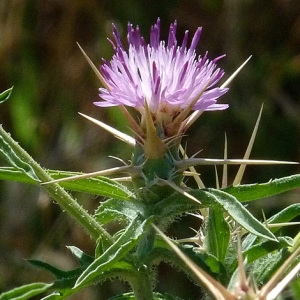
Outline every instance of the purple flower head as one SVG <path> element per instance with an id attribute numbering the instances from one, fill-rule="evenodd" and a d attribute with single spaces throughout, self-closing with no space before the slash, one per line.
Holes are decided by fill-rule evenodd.
<path id="1" fill-rule="evenodd" d="M 177 22 L 171 23 L 167 44 L 160 40 L 160 19 L 151 27 L 150 38 L 150 44 L 147 44 L 141 35 L 138 27 L 134 28 L 132 24 L 128 24 L 128 39 L 129 47 L 128 52 L 124 49 L 116 27 L 112 26 L 115 42 L 111 42 L 115 52 L 110 62 L 105 61 L 100 70 L 107 84 L 107 88 L 100 88 L 100 96 L 104 101 L 95 102 L 94 104 L 101 107 L 119 106 L 123 105 L 133 107 L 143 115 L 147 105 L 155 121 L 165 125 L 172 122 L 174 118 L 184 110 L 210 111 L 227 109 L 228 104 L 216 104 L 218 98 L 227 92 L 227 88 L 215 87 L 218 82 L 224 74 L 224 71 L 217 67 L 216 63 L 222 56 L 209 61 L 206 53 L 203 57 L 197 56 L 195 50 L 200 38 L 202 29 L 198 28 L 194 35 L 189 48 L 187 47 L 188 39 L 188 31 L 185 32 L 181 46 L 177 44 L 176 34 Z"/>

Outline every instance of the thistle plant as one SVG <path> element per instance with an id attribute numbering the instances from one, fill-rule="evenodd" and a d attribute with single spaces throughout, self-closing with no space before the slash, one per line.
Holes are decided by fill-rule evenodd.
<path id="1" fill-rule="evenodd" d="M 222 85 L 218 85 L 225 72 L 217 65 L 223 56 L 210 60 L 207 53 L 197 57 L 196 50 L 202 29 L 198 27 L 190 43 L 187 31 L 179 46 L 176 36 L 176 22 L 171 24 L 167 42 L 160 41 L 160 19 L 151 28 L 149 45 L 142 36 L 139 29 L 128 24 L 128 50 L 123 45 L 117 29 L 113 26 L 114 41 L 110 40 L 115 53 L 110 61 L 104 61 L 98 70 L 80 46 L 81 50 L 102 84 L 99 91 L 101 100 L 93 103 L 100 108 L 118 106 L 123 113 L 132 132 L 130 136 L 98 120 L 82 114 L 86 118 L 109 132 L 132 148 L 132 158 L 122 166 L 86 174 L 43 169 L 28 154 L 4 129 L 0 128 L 0 153 L 11 165 L 0 169 L 0 178 L 37 185 L 45 189 L 62 208 L 88 233 L 95 243 L 95 252 L 92 257 L 75 246 L 68 247 L 79 263 L 78 268 L 70 271 L 60 270 L 46 262 L 30 259 L 29 263 L 50 272 L 55 279 L 49 283 L 36 282 L 1 293 L 0 299 L 29 299 L 38 295 L 44 299 L 65 299 L 88 286 L 116 277 L 128 282 L 131 289 L 127 294 L 115 295 L 112 299 L 135 299 L 140 300 L 163 299 L 179 299 L 176 295 L 159 293 L 155 286 L 157 276 L 156 266 L 163 261 L 182 270 L 194 281 L 202 287 L 208 298 L 223 299 L 275 299 L 293 279 L 299 270 L 300 235 L 292 236 L 283 236 L 280 230 L 283 226 L 300 225 L 292 220 L 300 214 L 300 203 L 293 204 L 267 219 L 257 220 L 243 204 L 300 187 L 300 175 L 271 180 L 266 183 L 242 185 L 242 178 L 247 165 L 293 164 L 293 162 L 269 160 L 249 160 L 261 115 L 261 111 L 244 157 L 240 159 L 231 159 L 227 157 L 226 141 L 223 158 L 213 159 L 194 156 L 189 158 L 181 145 L 183 137 L 188 135 L 188 130 L 203 112 L 226 110 L 229 104 L 216 103 L 222 95 L 228 92 L 228 85 L 244 66 L 248 59 Z M 201 228 L 194 228 L 195 236 L 171 240 L 167 235 L 167 228 L 187 213 L 201 220 Z M 201 178 L 194 167 L 203 165 L 223 165 L 223 182 L 213 187 L 205 187 L 205 178 Z M 106 197 L 93 214 L 86 212 L 66 190 L 78 191 Z M 233 183 L 228 183 L 227 168 L 229 164 L 241 165 Z M 107 225 L 117 220 L 123 226 L 115 233 L 109 232 Z M 198 185 L 196 189 L 189 187 L 184 179 L 188 176 L 193 177 Z M 298 280 L 288 292 L 299 295 L 300 291 Z M 10 89 L 1 94 L 1 100 L 6 100 L 12 94 Z M 121 180 L 130 180 L 130 184 L 122 185 Z"/>

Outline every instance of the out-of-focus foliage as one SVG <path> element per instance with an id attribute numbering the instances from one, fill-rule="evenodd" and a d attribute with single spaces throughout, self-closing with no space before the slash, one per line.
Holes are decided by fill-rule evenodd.
<path id="1" fill-rule="evenodd" d="M 110 59 L 112 52 L 111 46 L 106 37 L 111 37 L 111 22 L 116 24 L 125 42 L 127 21 L 139 25 L 147 40 L 150 26 L 161 16 L 162 32 L 167 36 L 169 23 L 178 20 L 178 32 L 183 34 L 187 28 L 192 34 L 198 26 L 203 26 L 203 36 L 197 53 L 204 54 L 207 49 L 211 58 L 226 53 L 227 57 L 220 62 L 228 77 L 249 55 L 253 57 L 231 86 L 231 90 L 222 101 L 231 105 L 227 111 L 204 114 L 191 129 L 188 148 L 191 154 L 203 148 L 201 155 L 205 157 L 222 157 L 225 130 L 228 138 L 229 157 L 240 158 L 244 152 L 261 105 L 264 102 L 264 112 L 252 158 L 279 159 L 299 161 L 300 155 L 300 2 L 296 0 L 247 1 L 221 0 L 186 0 L 182 1 L 168 0 L 153 1 L 81 0 L 77 1 L 63 0 L 0 0 L 0 92 L 14 85 L 14 90 L 9 102 L 1 105 L 0 116 L 1 123 L 43 166 L 55 169 L 89 172 L 113 166 L 115 161 L 106 159 L 108 155 L 118 156 L 125 160 L 130 158 L 130 149 L 126 149 L 119 141 L 113 140 L 107 133 L 82 119 L 77 113 L 79 111 L 92 116 L 128 132 L 127 126 L 118 109 L 99 109 L 91 103 L 98 100 L 97 89 L 100 85 L 78 48 L 76 42 L 82 46 L 96 65 L 101 64 L 101 58 Z M 0 291 L 36 280 L 44 280 L 46 275 L 32 270 L 20 259 L 34 257 L 58 264 L 63 268 L 73 267 L 74 263 L 64 248 L 65 244 L 77 245 L 88 253 L 92 252 L 92 244 L 79 228 L 74 228 L 45 194 L 24 184 L 0 183 Z M 197 298 L 186 279 L 173 271 L 173 278 L 169 279 L 168 269 L 162 269 L 159 286 L 162 291 L 178 289 L 177 294 L 184 298 Z M 245 182 L 263 182 L 269 179 L 292 174 L 298 172 L 297 167 L 250 167 Z M 77 299 L 106 299 L 110 289 L 123 291 L 126 287 L 115 284 L 109 284 L 97 294 L 96 290 L 87 290 Z M 88 209 L 93 210 L 100 199 L 79 196 L 78 200 Z M 214 186 L 214 169 L 200 170 L 206 185 Z M 284 206 L 299 199 L 299 194 L 286 195 Z M 267 208 L 277 210 L 282 204 L 273 199 Z M 187 235 L 175 226 L 172 230 L 175 236 Z"/>

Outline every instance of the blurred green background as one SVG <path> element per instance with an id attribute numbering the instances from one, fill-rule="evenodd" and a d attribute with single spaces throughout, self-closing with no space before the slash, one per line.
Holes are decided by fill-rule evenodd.
<path id="1" fill-rule="evenodd" d="M 228 152 L 230 158 L 242 158 L 261 106 L 264 102 L 264 112 L 251 158 L 300 161 L 300 0 L 217 0 L 213 1 L 179 0 L 142 1 L 102 0 L 0 0 L 0 92 L 14 85 L 13 97 L 0 108 L 0 122 L 40 164 L 46 168 L 90 172 L 118 165 L 109 155 L 129 160 L 131 150 L 102 130 L 79 116 L 78 111 L 99 119 L 129 133 L 126 123 L 117 109 L 101 109 L 94 106 L 92 101 L 97 101 L 100 84 L 77 47 L 76 42 L 80 44 L 96 65 L 100 65 L 102 57 L 109 60 L 112 54 L 112 48 L 106 37 L 112 38 L 111 23 L 116 23 L 125 45 L 127 22 L 139 25 L 144 37 L 148 40 L 150 27 L 160 16 L 162 27 L 161 38 L 167 38 L 170 23 L 176 19 L 178 23 L 178 38 L 179 44 L 187 28 L 191 36 L 198 26 L 203 26 L 203 32 L 197 52 L 202 55 L 208 50 L 210 59 L 223 54 L 228 55 L 218 63 L 226 72 L 225 79 L 247 58 L 252 54 L 252 59 L 230 86 L 230 90 L 220 102 L 230 104 L 229 110 L 203 114 L 188 133 L 187 148 L 190 155 L 202 149 L 201 157 L 222 158 L 225 131 L 228 139 Z M 49 280 L 48 275 L 27 265 L 23 258 L 37 258 L 67 269 L 76 266 L 64 245 L 76 245 L 88 253 L 93 254 L 93 243 L 39 188 L 8 182 L 0 182 L 0 291 L 37 280 Z M 193 288 L 184 275 L 162 265 L 157 283 L 161 292 L 172 292 L 185 299 L 201 299 L 199 289 Z M 298 166 L 248 167 L 243 183 L 262 182 L 300 172 Z M 299 191 L 249 205 L 250 209 L 260 218 L 262 208 L 268 213 L 277 211 L 292 202 L 299 201 Z M 121 282 L 109 282 L 86 290 L 73 299 L 104 299 L 118 292 L 126 291 L 128 287 Z M 101 199 L 78 194 L 76 199 L 92 212 Z M 199 170 L 206 186 L 215 186 L 214 169 L 210 167 Z M 178 222 L 170 231 L 173 236 L 187 237 L 193 232 Z M 229 177 L 231 183 L 237 168 L 230 168 Z M 191 226 L 198 227 L 197 222 L 193 221 Z"/>

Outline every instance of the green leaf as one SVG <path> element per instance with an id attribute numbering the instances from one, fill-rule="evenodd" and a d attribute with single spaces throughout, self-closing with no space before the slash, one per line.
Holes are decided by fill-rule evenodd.
<path id="1" fill-rule="evenodd" d="M 60 289 L 58 292 L 57 290 L 41 299 L 42 300 L 58 300 L 69 299 L 69 295 L 70 296 L 77 293 L 79 291 L 77 290 L 73 290 L 72 288 L 68 288 L 66 289 Z"/>
<path id="2" fill-rule="evenodd" d="M 135 218 L 138 213 L 143 214 L 144 208 L 143 204 L 141 202 L 135 201 L 125 201 L 113 199 L 109 199 L 104 202 L 102 202 L 98 208 L 95 213 L 95 217 L 101 224 L 105 224 L 111 221 L 118 219 L 118 220 L 123 219 L 130 221 L 131 221 Z"/>
<path id="3" fill-rule="evenodd" d="M 296 281 L 295 279 L 290 285 L 291 287 L 291 292 L 293 296 L 292 296 L 293 298 L 291 299 L 300 299 L 300 280 L 299 275 Z"/>
<path id="4" fill-rule="evenodd" d="M 259 286 L 267 282 L 271 277 L 287 258 L 290 254 L 290 252 L 285 248 L 284 248 L 277 252 L 271 253 L 270 253 L 266 256 L 265 256 L 260 259 L 255 261 L 251 269 L 255 279 Z"/>
<path id="5" fill-rule="evenodd" d="M 35 181 L 39 181 L 39 179 L 36 175 L 32 167 L 21 159 L 15 152 L 9 143 L 6 142 L 2 136 L 1 134 L 0 136 L 0 152 L 5 160 L 12 166 L 19 170 L 25 174 L 30 178 Z"/>
<path id="6" fill-rule="evenodd" d="M 248 239 L 247 249 L 243 251 L 243 256 L 246 260 L 248 264 L 252 263 L 259 259 L 261 259 L 266 256 L 273 252 L 273 253 L 280 251 L 285 248 L 290 247 L 292 243 L 293 245 L 293 241 L 291 238 L 287 237 L 278 237 L 278 242 L 272 241 L 267 241 L 265 240 L 254 245 L 255 239 L 256 241 L 255 237 L 252 233 L 251 235 L 251 239 Z M 236 259 L 236 254 L 235 257 L 234 257 L 226 262 L 227 264 L 226 269 L 230 270 L 228 272 L 232 272 L 237 268 L 238 264 L 238 263 Z M 249 242 L 253 243 L 250 246 Z"/>
<path id="7" fill-rule="evenodd" d="M 67 190 L 82 192 L 108 197 L 113 197 L 116 199 L 126 200 L 129 201 L 133 199 L 132 192 L 130 191 L 124 186 L 115 181 L 105 177 L 95 177 L 97 178 L 79 179 L 81 180 L 62 182 L 59 184 Z M 14 167 L 0 167 L 0 179 L 5 180 L 9 180 L 17 182 L 32 184 L 39 184 L 37 181 L 32 179 L 27 176 L 21 171 Z M 48 170 L 49 175 L 55 179 L 66 178 L 77 174 L 78 175 L 83 174 L 81 173 L 69 172 L 52 170 Z"/>
<path id="8" fill-rule="evenodd" d="M 161 217 L 161 219 L 172 216 L 180 215 L 185 212 L 198 209 L 204 207 L 212 207 L 217 206 L 223 209 L 236 221 L 243 227 L 250 232 L 258 236 L 268 239 L 276 241 L 276 237 L 272 233 L 265 225 L 260 222 L 233 196 L 221 190 L 213 189 L 204 190 L 200 189 L 198 190 L 192 190 L 188 192 L 202 203 L 200 204 L 179 193 L 175 193 L 167 198 L 161 201 L 153 206 L 153 214 Z"/>
<path id="9" fill-rule="evenodd" d="M 260 222 L 247 210 L 245 208 L 236 198 L 231 195 L 220 190 L 212 189 L 208 189 L 209 193 L 214 196 L 216 202 L 237 222 L 248 231 L 256 235 L 267 239 L 276 241 L 276 237 L 273 234 L 265 225 Z"/>
<path id="10" fill-rule="evenodd" d="M 30 299 L 30 298 L 43 293 L 53 286 L 53 284 L 39 283 L 33 283 L 25 285 L 16 288 L 7 292 L 0 294 L 0 300 L 13 300 L 11 299 L 18 300 L 23 300 Z"/>
<path id="11" fill-rule="evenodd" d="M 0 179 L 3 180 L 8 180 L 22 183 L 33 184 L 38 184 L 36 181 L 29 177 L 21 171 L 18 169 L 14 167 L 0 167 Z"/>
<path id="12" fill-rule="evenodd" d="M 166 218 L 172 217 L 183 214 L 189 211 L 197 210 L 204 207 L 208 207 L 214 205 L 214 197 L 207 192 L 203 190 L 192 190 L 188 192 L 193 196 L 197 198 L 201 203 L 201 204 L 188 198 L 179 192 L 175 192 L 170 196 L 152 205 L 152 211 L 153 215 L 158 216 L 159 219 L 163 220 Z"/>
<path id="13" fill-rule="evenodd" d="M 111 197 L 117 199 L 125 200 L 129 201 L 134 199 L 132 192 L 128 190 L 125 186 L 113 180 L 102 176 L 97 177 L 84 179 L 81 179 L 70 181 L 61 182 L 60 185 L 68 190 L 84 192 L 107 197 Z M 76 175 L 82 175 L 82 173 L 77 172 L 73 172 L 59 171 L 49 170 L 49 173 L 52 178 L 55 179 L 65 178 Z"/>
<path id="14" fill-rule="evenodd" d="M 219 207 L 209 208 L 209 214 L 207 219 L 205 228 L 206 233 L 204 242 L 206 246 L 208 252 L 215 256 L 219 261 L 223 263 L 225 258 L 229 243 L 230 239 L 230 232 L 228 224 L 224 218 L 224 210 Z"/>
<path id="15" fill-rule="evenodd" d="M 278 179 L 272 180 L 266 183 L 259 184 L 239 185 L 234 187 L 230 187 L 223 189 L 223 191 L 230 194 L 235 197 L 242 202 L 251 201 L 264 198 L 282 193 L 300 187 L 300 174 L 296 174 L 298 175 L 294 175 Z"/>
<path id="16" fill-rule="evenodd" d="M 27 263 L 28 262 L 36 267 L 43 269 L 49 272 L 58 280 L 60 280 L 60 282 L 59 286 L 62 287 L 66 288 L 68 287 L 72 288 L 76 280 L 80 275 L 85 268 L 94 261 L 93 257 L 86 254 L 78 248 L 73 246 L 69 246 L 68 248 L 70 249 L 73 255 L 77 258 L 80 263 L 81 267 L 72 270 L 66 271 L 57 268 L 45 262 L 38 260 L 27 260 Z"/>
<path id="17" fill-rule="evenodd" d="M 65 271 L 59 269 L 47 263 L 41 261 L 35 260 L 29 260 L 29 264 L 30 263 L 37 267 L 41 268 L 51 273 L 56 279 L 52 285 L 52 289 L 56 291 L 42 299 L 46 299 L 57 300 L 66 299 L 67 297 L 76 293 L 80 290 L 86 287 L 86 285 L 82 285 L 74 289 L 74 285 L 76 281 L 88 266 L 87 264 L 83 265 L 76 269 Z M 118 276 L 120 276 L 124 272 L 132 272 L 132 267 L 129 263 L 123 262 L 118 262 L 109 270 L 101 273 L 98 279 L 100 280 L 104 280 Z M 88 261 L 91 259 L 89 257 Z M 83 259 L 86 260 L 86 258 Z"/>
<path id="18" fill-rule="evenodd" d="M 102 255 L 95 259 L 95 260 L 81 275 L 78 279 L 75 285 L 75 288 L 79 287 L 88 283 L 99 276 L 105 271 L 108 270 L 114 266 L 114 264 L 121 260 L 124 256 L 128 254 L 130 250 L 134 247 L 139 239 L 142 235 L 145 229 L 149 222 L 144 220 L 139 214 L 131 223 L 124 232 L 113 245 L 108 248 Z"/>
<path id="19" fill-rule="evenodd" d="M 1 93 L 0 94 L 0 104 L 4 102 L 10 98 L 13 88 L 13 87 L 10 88 Z"/>
<path id="20" fill-rule="evenodd" d="M 193 246 L 189 244 L 177 244 L 181 251 L 182 251 L 195 263 L 201 268 L 208 273 L 218 280 L 222 282 L 226 282 L 226 271 L 224 267 L 220 261 L 214 256 L 206 252 L 199 251 L 200 249 Z M 186 265 L 183 261 L 169 246 L 165 241 L 158 237 L 155 241 L 154 248 L 151 253 L 149 261 L 155 264 L 159 261 L 162 261 L 171 265 L 185 272 L 188 276 L 193 278 L 193 273 Z"/>
<path id="21" fill-rule="evenodd" d="M 64 278 L 58 279 L 53 283 L 52 289 L 56 291 L 45 297 L 41 299 L 46 300 L 56 300 L 69 299 L 69 295 L 70 296 L 77 293 L 88 285 L 84 285 L 74 288 L 74 283 L 75 285 L 76 280 L 82 273 L 84 269 L 80 268 L 75 270 L 69 271 L 65 271 Z M 121 277 L 123 272 L 126 273 L 132 272 L 132 265 L 126 262 L 118 262 L 108 271 L 103 272 L 97 279 L 102 280 L 106 280 L 110 278 Z"/>
<path id="22" fill-rule="evenodd" d="M 283 210 L 269 218 L 267 221 L 268 224 L 277 223 L 283 223 L 291 221 L 291 220 L 300 215 L 300 203 L 295 203 L 283 209 Z M 280 228 L 280 227 L 276 228 L 272 228 L 271 230 L 274 232 Z"/>
<path id="23" fill-rule="evenodd" d="M 270 241 L 265 241 L 261 243 L 257 244 L 252 247 L 248 249 L 243 254 L 244 257 L 247 258 L 247 263 L 250 263 L 276 250 L 279 250 L 285 248 L 290 247 L 292 241 L 288 239 L 290 238 L 278 237 L 278 242 Z"/>
<path id="24" fill-rule="evenodd" d="M 268 224 L 277 223 L 283 223 L 291 221 L 291 220 L 300 215 L 300 205 L 299 203 L 295 203 L 283 209 L 283 210 L 269 218 L 267 221 Z M 257 236 L 252 234 L 248 234 L 242 243 L 242 248 L 244 251 L 248 251 L 254 244 L 257 239 Z M 280 227 L 275 227 L 277 228 L 270 228 L 270 230 L 274 233 L 280 229 Z"/>
<path id="25" fill-rule="evenodd" d="M 48 296 L 42 298 L 41 300 L 60 300 L 65 299 L 66 296 L 61 295 L 59 292 L 56 291 L 54 292 L 49 295 L 46 295 Z"/>
<path id="26" fill-rule="evenodd" d="M 82 271 L 82 268 L 78 268 L 73 270 L 68 271 L 64 271 L 57 268 L 43 261 L 30 259 L 26 261 L 28 262 L 36 267 L 43 269 L 49 272 L 57 279 L 66 279 L 75 278 L 79 276 Z"/>
<path id="27" fill-rule="evenodd" d="M 223 265 L 216 257 L 216 256 L 211 254 L 207 252 L 203 252 L 195 250 L 195 247 L 187 244 L 185 245 L 179 245 L 180 250 L 181 250 L 201 268 L 205 271 L 212 275 L 214 278 L 222 282 L 224 279 L 225 281 L 225 276 L 226 272 Z"/>
<path id="28" fill-rule="evenodd" d="M 199 209 L 203 207 L 212 207 L 217 206 L 223 209 L 236 221 L 243 227 L 250 232 L 258 236 L 268 239 L 276 241 L 276 238 L 270 230 L 265 225 L 260 222 L 232 195 L 221 190 L 213 189 L 207 189 L 205 190 L 199 189 L 190 191 L 188 192 L 202 203 L 200 204 L 177 192 L 174 193 L 167 198 L 154 205 L 152 209 L 153 215 L 156 215 L 159 219 L 163 220 L 168 217 L 171 217 L 185 213 L 185 212 Z"/>
<path id="29" fill-rule="evenodd" d="M 81 265 L 88 265 L 93 262 L 94 259 L 95 258 L 85 253 L 80 249 L 74 246 L 67 246 L 67 247 L 71 252 L 77 259 Z"/>

